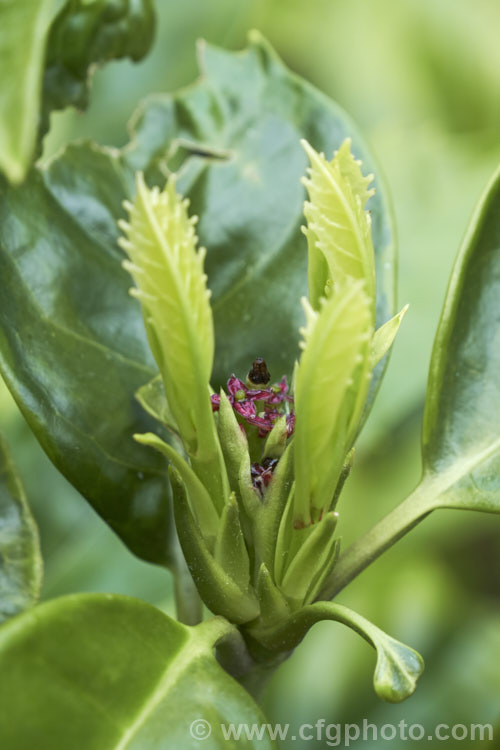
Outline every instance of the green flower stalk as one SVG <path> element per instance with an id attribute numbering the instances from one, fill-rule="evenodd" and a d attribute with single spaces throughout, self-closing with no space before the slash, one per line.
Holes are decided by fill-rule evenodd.
<path id="1" fill-rule="evenodd" d="M 195 217 L 188 216 L 188 202 L 176 194 L 175 177 L 170 178 L 164 190 L 148 189 L 141 174 L 137 177 L 135 202 L 125 204 L 130 218 L 119 224 L 125 235 L 119 242 L 130 258 L 123 263 L 136 282 L 131 292 L 140 301 L 149 342 L 161 374 L 139 391 L 138 400 L 171 433 L 168 443 L 155 434 L 134 436 L 163 453 L 169 461 L 176 526 L 182 549 L 200 596 L 211 610 L 239 625 L 255 658 L 268 660 L 271 654 L 293 648 L 317 619 L 335 619 L 358 630 L 379 652 L 374 688 L 387 700 L 401 700 L 412 692 L 423 665 L 418 654 L 380 632 L 358 615 L 327 601 L 341 542 L 335 537 L 338 497 L 352 465 L 354 443 L 361 426 L 373 368 L 389 349 L 406 309 L 375 332 L 376 289 L 375 262 L 367 203 L 374 192 L 345 140 L 331 162 L 303 141 L 311 165 L 304 182 L 310 198 L 305 204 L 309 297 L 302 300 L 306 320 L 301 332 L 301 358 L 295 366 L 291 390 L 285 377 L 275 382 L 262 359 L 255 360 L 246 377 L 230 376 L 226 389 L 214 394 L 209 388 L 214 356 L 214 331 L 204 264 L 205 250 L 196 248 Z"/>

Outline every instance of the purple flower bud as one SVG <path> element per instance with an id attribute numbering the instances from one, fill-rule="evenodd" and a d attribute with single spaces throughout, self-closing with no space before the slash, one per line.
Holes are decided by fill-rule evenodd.
<path id="1" fill-rule="evenodd" d="M 264 490 L 269 484 L 272 478 L 274 470 L 278 463 L 278 459 L 274 458 L 267 458 L 263 460 L 262 464 L 254 463 L 251 466 L 251 476 L 253 485 L 260 493 L 263 497 Z"/>

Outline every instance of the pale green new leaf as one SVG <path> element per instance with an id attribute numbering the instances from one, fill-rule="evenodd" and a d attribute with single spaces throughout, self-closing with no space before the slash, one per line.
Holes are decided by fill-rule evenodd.
<path id="1" fill-rule="evenodd" d="M 62 4 L 60 0 L 3 0 L 0 5 L 0 168 L 12 182 L 20 182 L 24 177 L 35 150 L 37 132 L 39 124 L 38 120 L 46 46 L 51 24 Z"/>
<path id="2" fill-rule="evenodd" d="M 249 629 L 250 633 L 269 649 L 291 650 L 297 646 L 308 631 L 315 623 L 327 620 L 339 622 L 349 627 L 363 637 L 377 651 L 377 659 L 373 679 L 375 691 L 380 698 L 391 703 L 398 703 L 410 697 L 415 690 L 417 681 L 424 669 L 423 659 L 416 651 L 388 635 L 362 616 L 345 606 L 328 602 L 318 602 L 301 608 L 279 627 L 270 628 L 255 626 Z"/>
<path id="3" fill-rule="evenodd" d="M 125 203 L 130 216 L 129 223 L 121 221 L 120 226 L 128 237 L 119 241 L 131 259 L 123 264 L 132 275 L 138 287 L 130 290 L 141 302 L 150 345 L 163 377 L 167 399 L 189 453 L 196 454 L 203 447 L 197 429 L 200 420 L 212 419 L 208 388 L 213 364 L 214 344 L 213 322 L 203 265 L 206 250 L 196 251 L 195 217 L 189 217 L 187 211 L 188 202 L 177 195 L 172 177 L 164 190 L 148 189 L 141 174 L 137 178 L 137 192 L 134 204 Z"/>
<path id="4" fill-rule="evenodd" d="M 215 538 L 219 525 L 219 516 L 210 496 L 203 484 L 191 468 L 175 449 L 153 433 L 135 434 L 134 438 L 139 444 L 147 445 L 162 453 L 177 470 L 185 485 L 193 512 L 197 521 L 203 529 L 206 538 Z"/>
<path id="5" fill-rule="evenodd" d="M 411 696 L 416 688 L 417 681 L 424 669 L 424 661 L 418 652 L 393 638 L 362 616 L 342 605 L 326 603 L 325 608 L 332 618 L 348 626 L 358 633 L 377 650 L 377 658 L 373 681 L 375 691 L 380 698 L 390 703 L 399 703 Z"/>
<path id="6" fill-rule="evenodd" d="M 400 312 L 375 331 L 372 341 L 372 367 L 375 367 L 388 351 L 392 344 L 396 336 L 403 318 L 410 305 L 406 305 Z"/>
<path id="7" fill-rule="evenodd" d="M 306 597 L 312 582 L 320 575 L 330 559 L 335 558 L 334 553 L 337 542 L 334 538 L 338 517 L 336 512 L 326 513 L 323 518 L 312 526 L 312 530 L 289 563 L 280 585 L 281 590 L 292 607 L 296 609 L 306 603 Z M 295 534 L 303 534 L 304 530 L 294 530 Z"/>
<path id="8" fill-rule="evenodd" d="M 338 287 L 335 293 L 323 302 L 319 313 L 314 311 L 304 298 L 303 303 L 306 315 L 306 327 L 301 330 L 304 339 L 302 343 L 303 351 L 296 377 L 295 394 L 296 424 L 294 442 L 296 488 L 294 522 L 308 524 L 320 517 L 322 512 L 330 507 L 337 482 L 341 473 L 345 457 L 351 446 L 367 395 L 371 368 L 371 340 L 372 334 L 371 303 L 363 288 L 363 282 L 351 280 Z"/>
<path id="9" fill-rule="evenodd" d="M 250 561 L 244 539 L 240 516 L 240 512 L 236 498 L 235 493 L 232 493 L 224 508 L 222 515 L 214 550 L 214 559 L 231 577 L 242 590 L 248 590 L 250 583 Z"/>
<path id="10" fill-rule="evenodd" d="M 136 398 L 144 410 L 165 427 L 175 436 L 179 436 L 179 429 L 173 416 L 171 408 L 166 399 L 163 381 L 161 375 L 157 375 L 138 389 L 135 395 Z"/>
<path id="11" fill-rule="evenodd" d="M 313 309 L 318 310 L 328 282 L 333 282 L 334 286 L 346 279 L 363 280 L 371 306 L 371 313 L 374 320 L 376 291 L 375 280 L 375 262 L 371 231 L 371 219 L 364 206 L 375 191 L 368 187 L 374 175 L 362 176 L 360 161 L 354 159 L 350 149 L 351 141 L 346 139 L 334 156 L 333 160 L 328 162 L 323 153 L 319 154 L 303 139 L 302 144 L 310 160 L 309 176 L 303 180 L 311 200 L 305 202 L 304 209 L 307 225 L 305 232 L 308 242 L 308 267 L 309 299 Z"/>
<path id="12" fill-rule="evenodd" d="M 120 226 L 126 237 L 119 240 L 131 260 L 123 262 L 125 267 L 132 275 L 137 285 L 130 293 L 140 300 L 149 342 L 163 379 L 166 397 L 186 450 L 190 457 L 195 471 L 217 504 L 222 504 L 228 493 L 228 482 L 211 407 L 209 386 L 214 354 L 214 335 L 212 314 L 203 266 L 205 255 L 204 247 L 196 251 L 197 239 L 194 228 L 197 218 L 187 216 L 188 201 L 176 195 L 175 178 L 171 177 L 163 191 L 147 188 L 142 174 L 138 174 L 135 203 L 124 202 L 129 214 L 129 222 L 121 221 Z"/>

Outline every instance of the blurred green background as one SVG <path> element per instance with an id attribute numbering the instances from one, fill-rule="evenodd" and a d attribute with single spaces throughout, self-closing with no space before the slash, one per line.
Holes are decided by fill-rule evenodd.
<path id="1" fill-rule="evenodd" d="M 410 305 L 376 405 L 359 444 L 354 471 L 341 501 L 341 529 L 346 545 L 409 493 L 419 478 L 419 435 L 431 346 L 452 264 L 474 204 L 500 160 L 500 49 L 500 4 L 495 0 L 281 0 L 158 0 L 158 30 L 152 53 L 139 65 L 117 62 L 95 74 L 90 109 L 84 114 L 68 111 L 52 115 L 52 128 L 44 146 L 46 159 L 71 139 L 91 137 L 101 143 L 119 146 L 128 141 L 126 124 L 140 99 L 155 91 L 168 91 L 187 84 L 197 76 L 196 41 L 201 38 L 232 49 L 244 47 L 248 29 L 257 28 L 266 35 L 287 64 L 341 104 L 357 120 L 381 167 L 392 195 L 400 248 L 399 301 Z M 352 633 L 333 623 L 318 625 L 273 679 L 264 698 L 270 722 L 313 723 L 322 716 L 328 723 L 361 722 L 365 717 L 379 726 L 402 721 L 421 724 L 431 731 L 437 723 L 492 723 L 499 738 L 489 746 L 500 747 L 500 518 L 452 511 L 434 514 L 351 585 L 339 598 L 397 637 L 418 649 L 426 658 L 426 670 L 415 695 L 400 706 L 383 705 L 374 695 L 370 681 L 375 658 L 370 648 Z M 5 391 L 0 392 L 3 431 L 10 442 L 40 528 L 45 566 L 44 598 L 80 591 L 110 591 L 139 596 L 173 613 L 170 574 L 135 559 L 46 459 Z M 419 743 L 391 741 L 393 749 Z M 385 741 L 369 741 L 369 748 L 385 747 Z M 447 742 L 427 742 L 427 747 L 446 747 Z M 326 747 L 325 743 L 310 741 L 307 748 Z M 461 748 L 484 745 L 463 740 Z M 299 742 L 288 742 L 282 748 L 299 747 Z"/>

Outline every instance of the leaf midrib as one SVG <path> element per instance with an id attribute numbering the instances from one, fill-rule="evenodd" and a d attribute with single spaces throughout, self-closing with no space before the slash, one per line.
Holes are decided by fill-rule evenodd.
<path id="1" fill-rule="evenodd" d="M 171 688 L 191 666 L 196 659 L 206 655 L 207 651 L 207 645 L 197 637 L 195 633 L 189 633 L 188 638 L 183 644 L 179 655 L 169 662 L 156 684 L 155 688 L 142 706 L 127 730 L 117 744 L 112 746 L 108 750 L 125 750 L 149 717 L 165 697 Z"/>
<path id="2" fill-rule="evenodd" d="M 439 474 L 428 474 L 429 480 L 434 488 L 434 496 L 436 500 L 436 507 L 440 507 L 439 502 L 439 498 L 461 480 L 478 468 L 486 461 L 493 457 L 498 452 L 500 452 L 500 436 L 487 448 L 475 454 L 471 454 L 467 457 L 458 457 L 458 460 L 454 461 L 451 467 Z M 462 467 L 458 472 L 456 468 L 457 464 Z M 425 476 L 423 481 L 425 484 Z"/>

